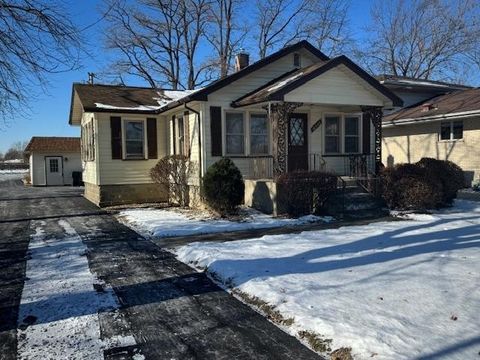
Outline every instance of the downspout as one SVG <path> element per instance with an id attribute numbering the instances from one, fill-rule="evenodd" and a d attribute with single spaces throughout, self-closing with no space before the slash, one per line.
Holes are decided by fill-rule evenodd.
<path id="1" fill-rule="evenodd" d="M 198 122 L 198 139 L 199 159 L 199 185 L 201 185 L 202 175 L 202 156 L 201 137 L 201 131 L 200 116 L 200 112 L 188 106 L 188 103 L 184 103 L 184 108 L 189 111 L 193 112 L 197 116 Z"/>

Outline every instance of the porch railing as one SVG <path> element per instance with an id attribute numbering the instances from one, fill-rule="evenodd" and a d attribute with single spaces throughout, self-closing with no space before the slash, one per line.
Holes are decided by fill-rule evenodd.
<path id="1" fill-rule="evenodd" d="M 273 156 L 265 156 L 263 157 L 248 157 L 248 174 L 246 177 L 250 179 L 273 179 Z"/>
<path id="2" fill-rule="evenodd" d="M 374 173 L 375 165 L 375 154 L 353 154 L 349 155 L 346 155 L 343 157 L 344 161 L 344 172 L 345 176 L 353 177 L 358 178 L 366 177 Z"/>

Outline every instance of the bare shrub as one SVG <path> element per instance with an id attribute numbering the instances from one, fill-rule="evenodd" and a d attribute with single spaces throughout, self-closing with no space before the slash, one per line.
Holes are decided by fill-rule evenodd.
<path id="1" fill-rule="evenodd" d="M 337 180 L 336 175 L 327 172 L 315 171 L 298 171 L 287 173 L 280 176 L 277 181 L 280 187 L 279 193 L 280 201 L 283 205 L 287 213 L 292 216 L 298 216 L 315 213 L 318 214 L 322 209 L 329 196 L 336 191 Z"/>
<path id="2" fill-rule="evenodd" d="M 154 182 L 167 186 L 169 193 L 169 203 L 173 203 L 183 207 L 188 206 L 189 200 L 189 188 L 188 181 L 191 175 L 194 171 L 194 166 L 187 156 L 181 155 L 169 155 L 159 160 L 157 164 L 150 170 L 150 176 Z"/>

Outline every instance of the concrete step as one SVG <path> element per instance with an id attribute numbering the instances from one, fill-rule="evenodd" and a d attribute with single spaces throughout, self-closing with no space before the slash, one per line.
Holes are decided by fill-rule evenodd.
<path id="1" fill-rule="evenodd" d="M 333 216 L 348 216 L 352 218 L 371 218 L 388 215 L 388 209 L 385 208 L 385 204 L 382 199 L 377 198 L 371 194 L 361 191 L 352 189 L 345 192 L 345 194 L 341 191 L 329 198 L 326 204 L 326 211 Z"/>

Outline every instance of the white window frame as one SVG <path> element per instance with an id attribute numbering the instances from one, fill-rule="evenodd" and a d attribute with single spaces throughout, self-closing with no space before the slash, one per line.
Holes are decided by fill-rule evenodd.
<path id="1" fill-rule="evenodd" d="M 140 119 L 131 117 L 131 118 L 122 119 L 122 155 L 124 160 L 143 160 L 148 159 L 147 144 L 146 119 Z M 137 122 L 143 124 L 143 156 L 128 156 L 127 151 L 126 143 L 127 139 L 126 138 L 126 124 L 129 122 Z"/>
<path id="2" fill-rule="evenodd" d="M 328 156 L 333 156 L 355 154 L 361 154 L 363 147 L 363 114 L 357 112 L 353 113 L 335 112 L 325 112 L 322 116 L 322 131 L 323 155 Z M 339 126 L 339 152 L 326 152 L 326 117 L 339 117 L 340 121 Z M 345 117 L 358 117 L 358 139 L 359 137 L 358 146 L 358 152 L 345 152 Z"/>
<path id="3" fill-rule="evenodd" d="M 242 111 L 225 109 L 223 113 L 223 127 L 222 125 L 223 131 L 222 137 L 223 145 L 223 156 L 231 156 L 233 157 L 238 156 L 246 156 L 248 147 L 247 140 L 249 138 L 247 135 L 247 116 L 246 112 Z M 243 140 L 244 144 L 243 149 L 243 153 L 227 153 L 227 135 L 241 135 L 239 134 L 227 134 L 227 113 L 234 113 L 241 114 L 243 119 Z"/>
<path id="4" fill-rule="evenodd" d="M 270 123 L 268 120 L 268 115 L 266 112 L 258 111 L 249 111 L 248 114 L 248 122 L 247 126 L 248 130 L 248 134 L 246 135 L 248 139 L 248 154 L 253 157 L 258 156 L 266 156 L 270 155 L 271 151 L 271 128 Z M 251 135 L 252 137 L 251 128 L 251 121 L 252 115 L 261 115 L 266 117 L 267 129 L 266 128 L 267 144 L 267 152 L 265 153 L 252 153 L 251 142 Z M 255 135 L 259 135 L 261 134 L 257 134 Z"/>
<path id="5" fill-rule="evenodd" d="M 464 139 L 464 124 L 465 124 L 463 120 L 459 119 L 460 120 L 450 120 L 440 121 L 440 127 L 438 135 L 438 141 L 441 142 L 450 142 L 463 141 Z M 455 122 L 461 122 L 462 124 L 462 137 L 458 139 L 453 139 L 454 134 L 453 127 Z M 450 135 L 449 139 L 441 139 L 442 125 L 449 122 L 450 126 Z"/>

